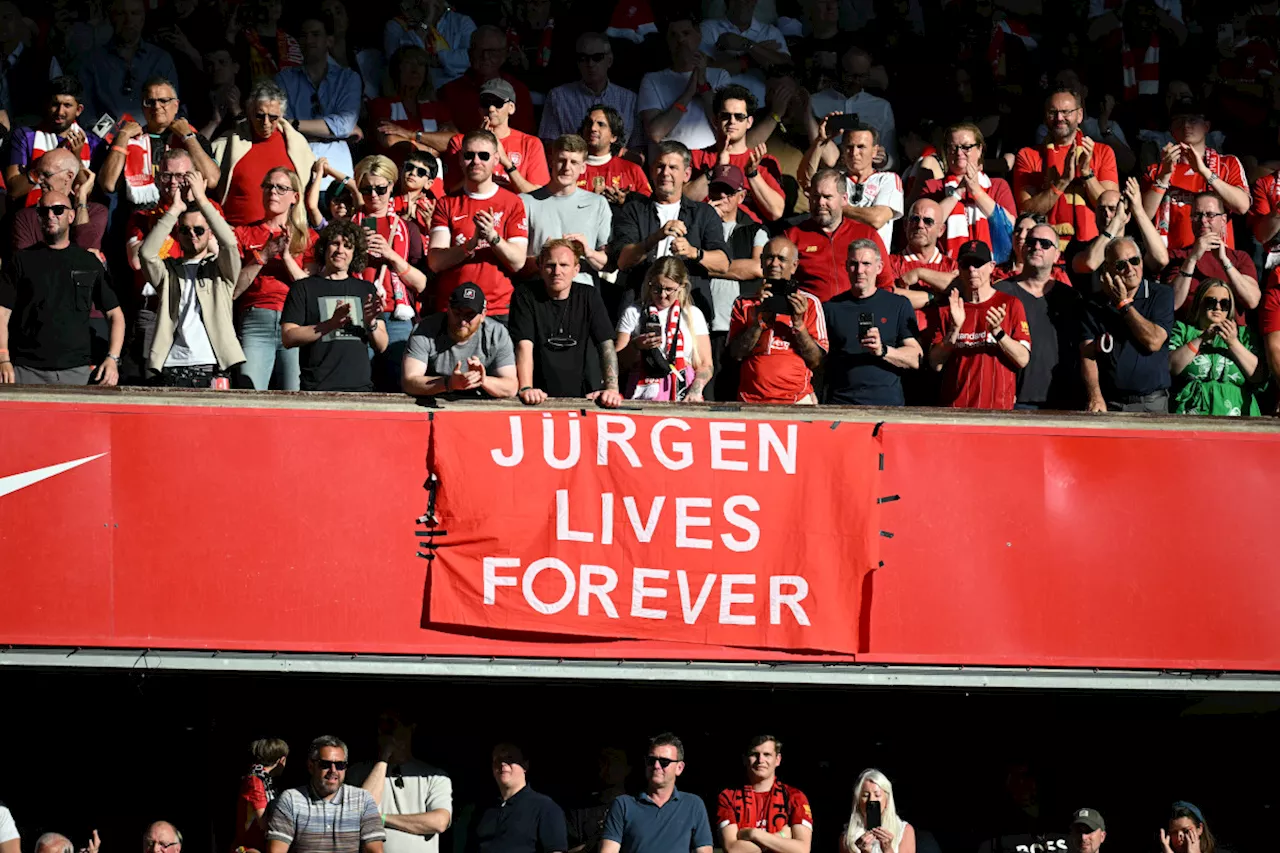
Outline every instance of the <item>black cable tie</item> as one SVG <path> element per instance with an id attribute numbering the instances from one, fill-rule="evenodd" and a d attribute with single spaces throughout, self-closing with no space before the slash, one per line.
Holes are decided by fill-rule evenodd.
<path id="1" fill-rule="evenodd" d="M 893 495 L 882 497 L 877 499 L 877 504 L 882 504 L 896 501 L 900 499 L 900 495 Z"/>
<path id="2" fill-rule="evenodd" d="M 878 560 L 878 564 L 877 568 L 881 568 L 885 565 L 883 560 L 879 561 Z"/>
<path id="3" fill-rule="evenodd" d="M 429 530 L 427 531 L 415 531 L 415 537 L 432 537 L 448 535 L 448 530 Z"/>
<path id="4" fill-rule="evenodd" d="M 894 538 L 894 534 L 891 532 L 880 530 L 880 536 L 886 538 L 890 539 Z"/>
<path id="5" fill-rule="evenodd" d="M 429 422 L 433 421 L 434 419 L 434 411 L 429 411 L 428 414 L 428 418 Z"/>
<path id="6" fill-rule="evenodd" d="M 587 417 L 587 411 L 585 408 L 581 408 L 580 411 L 580 415 L 583 419 Z"/>
<path id="7" fill-rule="evenodd" d="M 876 423 L 873 429 L 872 437 L 877 437 L 882 427 L 884 426 L 885 422 L 881 421 Z"/>
<path id="8" fill-rule="evenodd" d="M 843 422 L 839 421 L 833 421 L 830 426 L 830 430 L 834 431 Z"/>
<path id="9" fill-rule="evenodd" d="M 885 468 L 885 456 L 882 451 L 879 455 L 879 470 L 884 472 Z"/>

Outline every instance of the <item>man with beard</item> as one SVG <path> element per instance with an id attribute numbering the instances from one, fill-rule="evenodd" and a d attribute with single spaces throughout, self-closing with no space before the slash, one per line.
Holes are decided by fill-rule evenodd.
<path id="1" fill-rule="evenodd" d="M 425 317 L 409 338 L 402 370 L 402 388 L 408 395 L 452 399 L 489 397 L 500 398 L 514 397 L 518 388 L 513 346 L 507 327 L 485 316 L 484 292 L 475 284 L 464 283 L 455 288 L 450 297 L 448 310 Z"/>
<path id="2" fill-rule="evenodd" d="M 348 751 L 344 742 L 334 736 L 320 736 L 313 741 L 308 752 L 309 784 L 285 791 L 279 798 L 268 824 L 266 853 L 382 853 L 386 834 L 378 807 L 372 796 L 361 789 L 344 784 L 348 761 Z"/>

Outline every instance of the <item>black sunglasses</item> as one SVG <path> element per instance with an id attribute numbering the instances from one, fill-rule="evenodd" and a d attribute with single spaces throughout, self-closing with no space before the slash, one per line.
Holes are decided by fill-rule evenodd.
<path id="1" fill-rule="evenodd" d="M 651 766 L 656 763 L 664 769 L 679 760 L 671 758 L 653 755 L 649 755 L 645 760 L 645 766 Z"/>
<path id="2" fill-rule="evenodd" d="M 1117 272 L 1124 272 L 1126 264 L 1133 267 L 1137 267 L 1141 265 L 1142 261 L 1139 256 L 1133 256 L 1128 258 L 1118 259 L 1113 263 L 1113 269 Z"/>
<path id="3" fill-rule="evenodd" d="M 958 262 L 959 269 L 972 269 L 984 266 L 988 263 L 970 259 L 963 259 Z"/>
<path id="4" fill-rule="evenodd" d="M 390 185 L 382 185 L 378 186 L 366 185 L 359 188 L 361 193 L 371 193 L 374 195 L 379 196 L 386 195 L 390 190 Z"/>
<path id="5" fill-rule="evenodd" d="M 420 177 L 431 177 L 432 173 L 432 170 L 426 167 L 406 164 L 404 168 L 405 173 Z"/>
<path id="6" fill-rule="evenodd" d="M 462 157 L 465 162 L 470 162 L 475 159 L 478 159 L 483 162 L 487 162 L 491 159 L 492 153 L 487 151 L 462 151 Z"/>
<path id="7" fill-rule="evenodd" d="M 718 115 L 721 121 L 726 121 L 733 120 L 739 123 L 745 122 L 748 118 L 748 114 L 725 111 L 721 111 Z"/>
<path id="8" fill-rule="evenodd" d="M 479 99 L 480 106 L 485 109 L 496 108 L 500 108 L 509 102 L 502 98 L 493 96 L 484 96 Z"/>
<path id="9" fill-rule="evenodd" d="M 1229 298 L 1216 299 L 1210 298 L 1206 298 L 1203 303 L 1206 310 L 1220 310 L 1226 312 L 1230 312 L 1232 308 L 1232 304 Z"/>
<path id="10" fill-rule="evenodd" d="M 131 66 L 126 69 L 122 82 L 121 94 L 126 97 L 132 96 L 134 87 L 134 77 L 132 68 Z"/>
<path id="11" fill-rule="evenodd" d="M 933 226 L 935 223 L 935 219 L 931 217 L 925 217 L 918 215 L 911 215 L 908 221 L 912 224 L 922 223 L 926 226 Z"/>
<path id="12" fill-rule="evenodd" d="M 347 761 L 343 760 L 336 761 L 321 759 L 316 759 L 317 766 L 324 770 L 333 769 L 344 771 L 347 769 Z"/>
<path id="13" fill-rule="evenodd" d="M 50 205 L 40 205 L 36 207 L 41 216 L 51 213 L 56 217 L 62 216 L 69 208 L 69 205 L 59 204 L 54 204 Z"/>
<path id="14" fill-rule="evenodd" d="M 203 226 L 188 226 L 184 225 L 179 227 L 180 233 L 187 236 L 194 236 L 199 237 L 205 234 L 207 229 Z"/>
<path id="15" fill-rule="evenodd" d="M 323 105 L 321 103 L 317 92 L 313 92 L 311 96 L 311 109 L 314 116 L 323 115 L 324 111 Z"/>
<path id="16" fill-rule="evenodd" d="M 1028 237 L 1025 242 L 1025 247 L 1029 249 L 1037 247 L 1044 250 L 1052 249 L 1056 244 L 1056 241 L 1045 238 Z"/>
<path id="17" fill-rule="evenodd" d="M 606 52 L 604 53 L 577 53 L 577 61 L 581 63 L 585 62 L 598 63 L 602 62 L 610 56 L 610 54 Z"/>

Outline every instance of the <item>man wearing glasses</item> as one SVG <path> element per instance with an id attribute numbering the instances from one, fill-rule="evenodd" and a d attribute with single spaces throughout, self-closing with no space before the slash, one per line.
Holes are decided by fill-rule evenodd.
<path id="1" fill-rule="evenodd" d="M 479 103 L 480 127 L 492 133 L 498 144 L 493 178 L 500 185 L 518 193 L 529 193 L 549 183 L 550 179 L 543 143 L 536 137 L 510 127 L 510 121 L 516 110 L 516 91 L 507 80 L 496 78 L 483 84 L 480 90 Z M 446 161 L 452 161 L 461 150 L 464 135 L 460 133 L 452 138 L 446 151 Z M 456 190 L 466 178 L 450 180 L 451 189 Z"/>
<path id="2" fill-rule="evenodd" d="M 1119 237 L 1108 245 L 1100 278 L 1103 290 L 1086 300 L 1081 335 L 1081 370 L 1088 401 L 1087 411 L 1168 412 L 1168 392 L 1171 382 L 1167 341 L 1174 322 L 1173 289 L 1144 278 L 1142 254 L 1135 241 L 1128 237 Z"/>
<path id="3" fill-rule="evenodd" d="M 181 853 L 182 845 L 182 835 L 173 824 L 166 821 L 156 821 L 147 828 L 142 840 L 142 853 Z"/>
<path id="4" fill-rule="evenodd" d="M 1229 216 L 1222 197 L 1215 192 L 1204 192 L 1195 196 L 1191 203 L 1190 223 L 1195 240 L 1190 245 L 1169 250 L 1170 262 L 1163 279 L 1173 287 L 1173 303 L 1179 319 L 1188 319 L 1194 310 L 1196 292 L 1206 279 L 1215 279 L 1225 282 L 1233 293 L 1238 310 L 1258 308 L 1262 296 L 1254 263 L 1249 253 L 1228 246 Z"/>
<path id="5" fill-rule="evenodd" d="M 268 822 L 266 853 L 382 853 L 386 836 L 382 818 L 374 798 L 362 789 L 344 784 L 347 768 L 348 750 L 342 741 L 332 736 L 320 736 L 312 742 L 308 755 L 309 784 L 287 790 L 279 798 Z"/>
<path id="6" fill-rule="evenodd" d="M 718 142 L 712 147 L 691 151 L 693 178 L 684 189 L 685 196 L 698 202 L 707 199 L 709 176 L 717 166 L 732 165 L 740 169 L 745 177 L 748 191 L 745 208 L 756 221 L 769 222 L 781 219 L 785 206 L 785 195 L 781 187 L 781 169 L 775 158 L 769 155 L 764 144 L 751 148 L 746 143 L 747 134 L 754 124 L 754 114 L 758 105 L 755 95 L 743 86 L 732 84 L 717 90 L 712 102 L 712 126 Z"/>
<path id="7" fill-rule="evenodd" d="M 484 811 L 476 825 L 477 853 L 564 853 L 567 849 L 567 827 L 563 810 L 550 798 L 531 789 L 527 782 L 528 762 L 518 746 L 504 742 L 493 748 L 491 766 L 492 774 L 498 788 L 500 801 Z"/>
<path id="8" fill-rule="evenodd" d="M 714 844 L 704 802 L 695 795 L 679 791 L 675 784 L 685 768 L 683 743 L 674 734 L 664 733 L 650 739 L 644 766 L 646 790 L 638 795 L 625 794 L 614 800 L 604 824 L 599 853 L 711 853 Z"/>
<path id="9" fill-rule="evenodd" d="M 565 134 L 579 132 L 581 123 L 593 107 L 600 105 L 611 107 L 622 117 L 623 129 L 618 140 L 625 146 L 633 139 L 636 123 L 636 93 L 610 81 L 608 73 L 613 63 L 613 55 L 608 37 L 598 33 L 583 33 L 576 42 L 576 57 L 580 80 L 552 88 L 547 95 L 538 136 L 545 141 L 551 141 Z"/>
<path id="10" fill-rule="evenodd" d="M 533 106 L 527 86 L 512 75 L 502 70 L 508 55 L 508 43 L 505 31 L 493 25 L 482 25 L 475 29 L 470 40 L 470 66 L 465 73 L 440 88 L 438 99 L 446 105 L 459 131 L 466 133 L 482 127 L 481 97 L 484 84 L 499 80 L 505 81 L 511 87 L 514 94 L 510 99 L 515 105 L 510 124 L 519 130 L 530 134 L 534 132 Z"/>

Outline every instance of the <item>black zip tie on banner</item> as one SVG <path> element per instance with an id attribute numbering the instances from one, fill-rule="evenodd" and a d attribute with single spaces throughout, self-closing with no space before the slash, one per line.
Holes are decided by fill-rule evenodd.
<path id="1" fill-rule="evenodd" d="M 877 437 L 881 429 L 885 424 L 885 422 L 881 421 L 875 424 L 873 428 L 872 437 Z"/>
<path id="2" fill-rule="evenodd" d="M 888 495 L 890 496 L 881 497 L 877 499 L 877 504 L 883 504 L 895 501 L 900 500 L 900 495 Z"/>
<path id="3" fill-rule="evenodd" d="M 415 538 L 426 541 L 419 541 L 417 556 L 430 562 L 434 560 L 439 538 L 447 535 L 447 531 L 436 529 L 439 524 L 436 512 L 439 482 L 437 476 L 432 473 L 425 480 L 423 486 L 428 495 L 426 510 L 423 515 L 416 519 L 415 524 L 428 529 L 415 531 Z"/>

